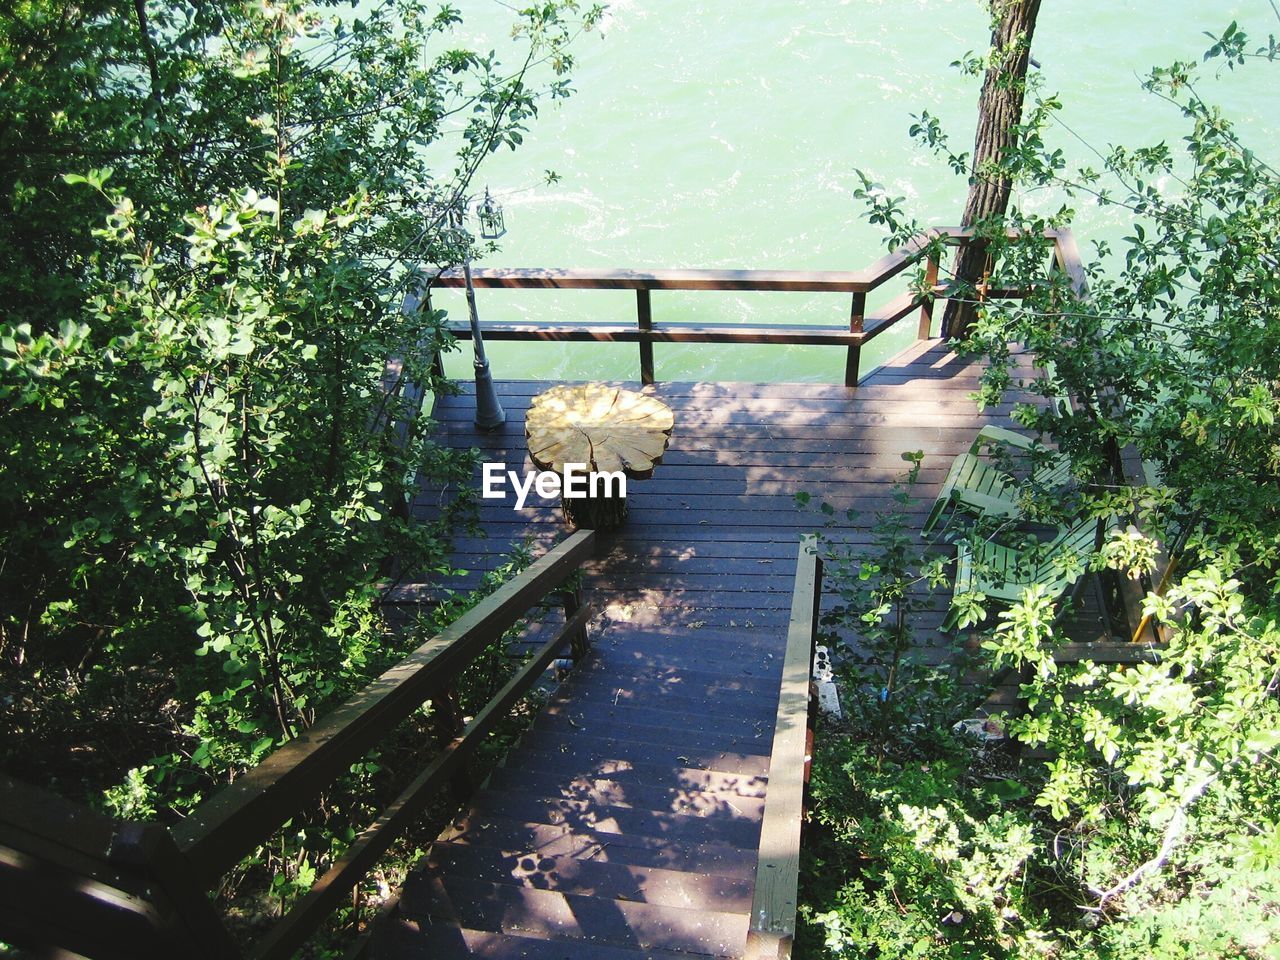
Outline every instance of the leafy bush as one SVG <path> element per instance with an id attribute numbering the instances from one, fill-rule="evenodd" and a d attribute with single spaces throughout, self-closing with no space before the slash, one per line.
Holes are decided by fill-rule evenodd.
<path id="1" fill-rule="evenodd" d="M 472 503 L 460 484 L 476 458 L 437 445 L 420 399 L 451 388 L 433 372 L 432 356 L 453 346 L 438 312 L 401 308 L 443 268 L 470 254 L 471 238 L 447 226 L 447 210 L 466 200 L 484 157 L 518 145 L 541 105 L 568 95 L 569 40 L 599 14 L 565 1 L 515 13 L 509 62 L 455 46 L 458 10 L 402 0 L 352 6 L 335 0 L 203 3 L 72 4 L 36 0 L 0 14 L 0 107 L 11 121 L 0 134 L 0 514 L 0 722 L 7 731 L 0 768 L 127 817 L 174 819 L 298 733 L 424 638 L 394 625 L 381 603 L 385 590 L 406 576 L 430 582 L 449 572 L 448 539 L 468 526 Z M 322 803 L 227 880 L 225 894 L 268 873 L 273 898 L 288 901 L 367 821 L 371 805 L 389 783 L 388 758 L 404 771 L 427 733 L 424 715 L 363 762 Z M 409 515 L 420 474 L 442 482 L 441 512 L 430 523 Z"/>
<path id="2" fill-rule="evenodd" d="M 965 682 L 969 660 L 964 650 L 942 634 L 927 648 L 917 614 L 929 605 L 928 591 L 945 581 L 946 559 L 928 552 L 911 524 L 909 509 L 924 456 L 907 452 L 908 472 L 893 488 L 893 507 L 877 516 L 868 548 L 847 544 L 833 518 L 819 541 L 826 560 L 824 594 L 834 598 L 822 614 L 823 638 L 833 646 L 843 719 L 822 719 L 813 765 L 810 824 L 803 851 L 801 955 L 826 956 L 951 958 L 1012 956 L 1024 928 L 1023 912 L 1034 908 L 1024 895 L 1025 864 L 1035 848 L 1033 824 L 1023 800 L 1028 793 L 1007 756 L 984 750 L 952 727 L 971 710 L 975 689 Z"/>
<path id="3" fill-rule="evenodd" d="M 895 492 L 897 507 L 880 517 L 870 551 L 841 550 L 827 533 L 827 593 L 839 597 L 824 621 L 848 659 L 839 673 L 846 718 L 822 723 L 814 760 L 809 830 L 803 854 L 799 951 L 802 956 L 959 958 L 1041 956 L 1079 958 L 1255 958 L 1280 956 L 1280 791 L 1275 755 L 1280 739 L 1280 609 L 1256 604 L 1219 565 L 1191 571 L 1163 597 L 1147 596 L 1148 611 L 1174 626 L 1168 646 L 1129 666 L 1055 660 L 1054 599 L 1032 588 L 981 642 L 988 669 L 1026 677 L 1019 691 L 1026 712 L 995 722 L 1011 739 L 995 743 L 972 740 L 961 724 L 971 708 L 954 666 L 928 667 L 911 597 L 934 562 L 911 541 L 904 519 L 916 466 Z"/>
<path id="4" fill-rule="evenodd" d="M 408 382 L 432 392 L 450 388 L 431 372 L 432 354 L 451 345 L 437 312 L 400 310 L 406 293 L 461 256 L 470 240 L 445 226 L 445 209 L 464 197 L 481 160 L 501 146 L 515 147 L 541 101 L 565 96 L 573 4 L 548 4 L 519 16 L 514 36 L 515 66 L 448 45 L 460 14 L 448 6 L 432 14 L 414 0 L 388 0 L 356 14 L 334 3 L 24 4 L 3 18 L 0 46 L 8 77 L 0 98 L 22 132 L 0 160 L 2 179 L 15 190 L 0 223 L 12 238 L 0 290 L 10 310 L 0 327 L 0 511 L 6 515 L 0 571 L 0 717 L 14 733 L 2 758 L 7 771 L 92 792 L 176 745 L 185 771 L 166 803 L 181 808 L 294 735 L 403 649 L 379 608 L 382 589 L 404 575 L 430 579 L 447 571 L 447 538 L 467 523 L 470 504 L 457 483 L 475 459 L 437 446 Z M 437 521 L 410 520 L 408 510 L 419 472 L 436 476 L 451 492 Z M 459 110 L 454 169 L 437 174 L 445 120 Z M 171 772 L 153 765 L 153 784 Z"/>
<path id="5" fill-rule="evenodd" d="M 823 726 L 815 758 L 811 820 L 804 861 L 802 950 L 808 956 L 1021 957 L 1125 958 L 1272 957 L 1280 955 L 1280 795 L 1274 753 L 1280 738 L 1278 611 L 1252 610 L 1235 583 L 1214 569 L 1189 574 L 1165 602 L 1192 605 L 1196 614 L 1178 630 L 1161 658 L 1135 666 L 1056 663 L 1047 599 L 1035 592 L 1009 611 L 984 645 L 995 666 L 1029 667 L 1031 677 L 1021 688 L 1028 712 L 1004 721 L 1013 744 L 979 744 L 949 730 L 964 712 L 938 716 L 927 737 L 907 723 L 882 740 L 876 728 L 861 722 Z M 1032 748 L 1049 751 L 1045 760 L 1025 755 Z"/>
<path id="6" fill-rule="evenodd" d="M 1023 809 L 1006 804 L 1026 790 L 1015 780 L 999 776 L 971 744 L 937 738 L 934 750 L 892 750 L 889 757 L 876 758 L 853 734 L 825 738 L 815 758 L 810 852 L 806 853 L 802 945 L 805 955 L 932 958 L 1016 956 L 1034 941 L 1026 936 L 1027 917 L 1036 910 L 1026 891 L 1027 860 L 1035 850 L 1034 825 Z"/>

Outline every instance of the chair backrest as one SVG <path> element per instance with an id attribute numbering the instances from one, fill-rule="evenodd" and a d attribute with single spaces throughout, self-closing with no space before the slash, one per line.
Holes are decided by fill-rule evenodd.
<path id="1" fill-rule="evenodd" d="M 1094 554 L 1096 548 L 1100 520 L 1092 517 L 1085 517 L 1060 532 L 1046 547 L 1044 557 L 1037 566 L 1035 579 L 1040 582 L 1060 576 L 1064 570 L 1070 568 L 1069 558 L 1074 557 L 1086 559 Z"/>
<path id="2" fill-rule="evenodd" d="M 1071 465 L 1068 457 L 1063 454 L 1054 452 L 1032 472 L 1030 479 L 1034 484 L 1048 488 L 1056 488 L 1066 485 L 1071 475 Z"/>

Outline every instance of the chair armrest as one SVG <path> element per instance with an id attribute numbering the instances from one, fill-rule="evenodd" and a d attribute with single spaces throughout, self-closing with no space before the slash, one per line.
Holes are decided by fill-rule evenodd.
<path id="1" fill-rule="evenodd" d="M 996 443 L 1005 444 L 1023 450 L 1029 450 L 1036 444 L 1035 440 L 1017 432 L 1001 427 L 989 424 L 981 428 L 971 446 L 970 452 L 976 455 L 980 454 L 984 446 Z"/>
<path id="2" fill-rule="evenodd" d="M 959 488 L 952 492 L 953 499 L 986 516 L 1011 517 L 1021 515 L 1021 506 L 1016 498 L 1011 500 Z"/>

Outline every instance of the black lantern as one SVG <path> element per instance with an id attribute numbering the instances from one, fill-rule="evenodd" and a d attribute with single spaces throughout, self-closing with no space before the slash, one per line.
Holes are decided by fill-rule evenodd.
<path id="1" fill-rule="evenodd" d="M 486 188 L 484 198 L 477 208 L 477 215 L 480 226 L 480 235 L 483 239 L 494 240 L 501 238 L 506 232 L 503 210 L 501 206 L 494 201 L 490 195 L 488 188 Z"/>

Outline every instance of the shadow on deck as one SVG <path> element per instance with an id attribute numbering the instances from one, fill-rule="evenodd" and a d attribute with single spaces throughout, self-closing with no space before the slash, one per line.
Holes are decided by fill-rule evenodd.
<path id="1" fill-rule="evenodd" d="M 864 379 L 857 389 L 817 384 L 664 383 L 642 388 L 666 401 L 676 413 L 670 449 L 652 479 L 629 483 L 630 518 L 622 530 L 601 536 L 584 585 L 597 616 L 592 653 L 559 688 L 525 737 L 408 880 L 398 914 L 374 955 L 531 957 L 742 956 L 745 946 L 799 536 L 820 526 L 819 517 L 796 509 L 798 491 L 859 514 L 845 534 L 864 541 L 905 467 L 901 453 L 919 449 L 926 455 L 913 511 L 922 522 L 951 462 L 987 422 L 1010 426 L 1008 406 L 978 413 L 972 400 L 980 369 L 934 341 L 923 341 Z M 550 384 L 512 380 L 498 384 L 509 422 L 491 435 L 475 430 L 471 395 L 441 399 L 435 413 L 445 440 L 522 474 L 531 469 L 522 426 L 530 398 Z M 567 533 L 557 504 L 532 500 L 519 512 L 510 493 L 505 501 L 483 501 L 484 540 L 459 540 L 455 561 L 475 579 L 522 540 L 541 551 Z M 920 641 L 937 659 L 950 655 L 955 640 L 937 631 L 950 596 L 937 591 L 919 622 Z M 1085 612 L 1074 629 L 1097 636 L 1102 622 Z M 426 490 L 414 510 L 429 513 L 433 496 Z"/>

